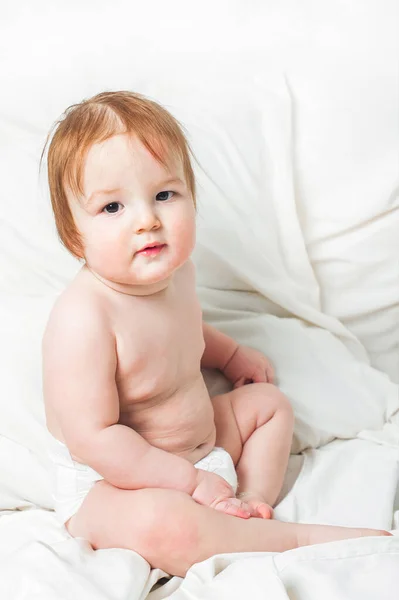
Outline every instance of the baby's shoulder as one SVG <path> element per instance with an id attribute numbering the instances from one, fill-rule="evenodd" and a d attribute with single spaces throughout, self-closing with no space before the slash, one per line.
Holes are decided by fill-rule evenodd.
<path id="1" fill-rule="evenodd" d="M 61 294 L 56 301 L 51 311 L 43 337 L 43 343 L 52 345 L 55 340 L 65 343 L 72 343 L 76 340 L 88 339 L 93 336 L 101 338 L 109 333 L 107 314 L 104 304 L 99 297 L 89 290 L 78 285 L 70 284 Z"/>

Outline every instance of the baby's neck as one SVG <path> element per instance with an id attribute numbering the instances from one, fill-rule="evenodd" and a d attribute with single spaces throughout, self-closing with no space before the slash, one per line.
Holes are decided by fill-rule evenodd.
<path id="1" fill-rule="evenodd" d="M 135 285 L 123 284 L 105 279 L 91 269 L 85 264 L 82 269 L 93 276 L 98 281 L 109 288 L 121 293 L 133 296 L 150 296 L 166 289 L 172 280 L 173 274 L 163 280 L 147 285 Z"/>

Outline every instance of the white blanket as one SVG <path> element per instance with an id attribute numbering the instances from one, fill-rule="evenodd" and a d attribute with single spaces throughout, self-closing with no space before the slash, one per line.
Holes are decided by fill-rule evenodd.
<path id="1" fill-rule="evenodd" d="M 207 309 L 205 314 L 224 315 L 217 324 L 237 338 L 262 349 L 274 358 L 280 385 L 291 398 L 298 418 L 293 451 L 302 453 L 292 456 L 280 502 L 276 508 L 276 517 L 285 520 L 390 529 L 396 525 L 394 518 L 399 460 L 399 428 L 396 423 L 398 403 L 397 386 L 367 365 L 358 362 L 332 334 L 321 329 L 306 327 L 297 320 L 250 314 L 240 311 Z M 41 600 L 67 600 L 74 598 L 118 600 L 144 599 L 163 573 L 150 570 L 148 564 L 133 552 L 122 550 L 93 551 L 85 541 L 72 539 L 56 521 L 51 510 L 52 503 L 45 451 L 47 442 L 39 387 L 35 379 L 40 367 L 39 342 L 46 315 L 53 298 L 14 300 L 14 312 L 4 299 L 0 304 L 6 312 L 8 337 L 3 337 L 9 351 L 3 355 L 3 377 L 9 380 L 9 394 L 2 398 L 2 415 L 11 401 L 18 421 L 7 423 L 8 437 L 0 437 L 0 506 L 4 509 L 19 507 L 20 511 L 5 511 L 0 518 L 0 597 L 15 600 L 27 598 L 33 589 Z M 301 549 L 274 556 L 266 554 L 215 557 L 193 567 L 184 582 L 177 577 L 150 593 L 149 598 L 216 599 L 263 598 L 266 592 L 272 600 L 286 598 L 293 589 L 298 599 L 365 600 L 378 598 L 395 600 L 399 583 L 399 537 L 354 540 Z M 205 375 L 212 393 L 222 390 L 226 384 L 219 374 L 210 372 Z M 27 395 L 31 406 L 29 420 L 24 408 Z M 392 414 L 391 423 L 382 424 Z M 331 441 L 334 437 L 351 438 Z"/>
<path id="2" fill-rule="evenodd" d="M 58 244 L 54 231 L 46 186 L 38 177 L 39 158 L 48 129 L 66 106 L 105 89 L 130 88 L 162 101 L 186 126 L 196 157 L 199 194 L 197 264 L 199 293 L 206 319 L 236 338 L 267 353 L 275 363 L 279 385 L 290 398 L 296 413 L 295 436 L 285 486 L 275 515 L 283 520 L 398 529 L 399 402 L 398 371 L 397 198 L 395 194 L 397 150 L 394 68 L 397 13 L 395 0 L 368 0 L 359 4 L 322 1 L 233 3 L 204 0 L 198 4 L 176 1 L 95 0 L 82 3 L 19 0 L 0 15 L 0 71 L 4 79 L 0 107 L 0 594 L 1 600 L 122 600 L 199 599 L 396 600 L 399 596 L 399 538 L 368 538 L 304 548 L 277 555 L 265 553 L 214 557 L 192 568 L 185 579 L 173 578 L 161 587 L 154 584 L 165 574 L 153 570 L 134 552 L 114 549 L 94 552 L 84 540 L 73 540 L 57 523 L 52 512 L 51 485 L 41 389 L 40 339 L 53 300 L 79 266 Z M 212 393 L 224 389 L 225 381 L 216 373 L 205 374 Z"/>
<path id="3" fill-rule="evenodd" d="M 21 600 L 35 598 L 42 600 L 71 600 L 77 598 L 92 600 L 158 600 L 165 598 L 176 600 L 225 600 L 259 599 L 284 600 L 292 597 L 301 600 L 396 600 L 399 587 L 399 537 L 357 539 L 298 549 L 280 554 L 262 553 L 216 556 L 193 567 L 185 579 L 175 578 L 148 594 L 163 573 L 150 570 L 147 563 L 134 552 L 116 549 L 93 552 L 85 540 L 73 540 L 57 523 L 53 513 L 38 508 L 19 512 L 10 512 L 0 516 L 0 597 L 9 600 Z M 350 441 L 336 441 L 318 450 L 309 450 L 304 453 L 305 464 L 293 488 L 276 509 L 279 518 L 329 523 L 390 528 L 398 471 L 398 450 L 358 439 Z M 288 480 L 297 474 L 301 457 L 292 457 Z"/>

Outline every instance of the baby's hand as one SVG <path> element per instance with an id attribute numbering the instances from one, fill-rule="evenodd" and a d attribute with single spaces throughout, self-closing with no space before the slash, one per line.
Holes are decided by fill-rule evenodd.
<path id="1" fill-rule="evenodd" d="M 223 370 L 224 375 L 232 382 L 235 389 L 249 383 L 274 383 L 274 370 L 270 361 L 260 352 L 252 348 L 244 346 L 239 346 Z"/>
<path id="2" fill-rule="evenodd" d="M 221 477 L 214 473 L 198 469 L 197 480 L 197 485 L 192 495 L 193 499 L 200 504 L 205 505 L 230 515 L 246 519 L 255 516 L 251 507 L 244 502 L 236 498 L 232 487 Z"/>

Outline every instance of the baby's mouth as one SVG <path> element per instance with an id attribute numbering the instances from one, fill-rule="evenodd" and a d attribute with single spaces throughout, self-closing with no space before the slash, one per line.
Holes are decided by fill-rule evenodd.
<path id="1" fill-rule="evenodd" d="M 166 244 L 160 244 L 156 243 L 158 244 L 150 244 L 144 247 L 140 250 L 135 253 L 138 255 L 142 255 L 150 257 L 155 256 L 161 253 L 162 251 L 166 246 Z"/>

